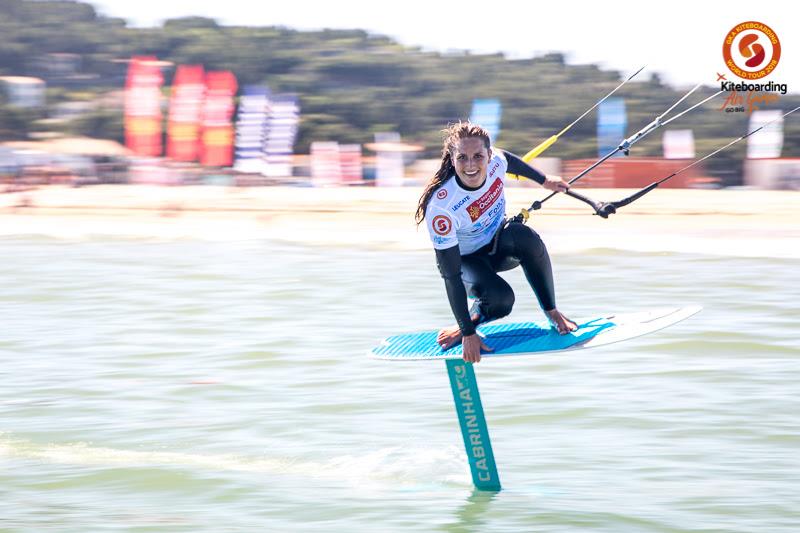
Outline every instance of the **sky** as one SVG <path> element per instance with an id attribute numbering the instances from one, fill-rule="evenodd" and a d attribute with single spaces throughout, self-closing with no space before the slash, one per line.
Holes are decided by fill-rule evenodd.
<path id="1" fill-rule="evenodd" d="M 503 52 L 510 58 L 526 58 L 554 51 L 565 53 L 569 64 L 593 63 L 628 74 L 646 64 L 646 72 L 657 72 L 664 81 L 679 87 L 691 87 L 700 82 L 715 84 L 718 72 L 726 74 L 729 81 L 740 81 L 726 69 L 722 56 L 722 43 L 727 33 L 737 24 L 748 21 L 762 22 L 774 30 L 781 42 L 781 58 L 774 72 L 761 80 L 787 84 L 790 93 L 800 94 L 800 33 L 795 28 L 800 8 L 790 8 L 790 2 L 761 2 L 738 0 L 711 2 L 676 0 L 668 2 L 583 2 L 564 0 L 549 3 L 509 0 L 471 1 L 403 0 L 399 2 L 340 0 L 333 2 L 300 0 L 278 1 L 236 0 L 90 0 L 100 13 L 127 19 L 132 26 L 154 26 L 166 19 L 184 16 L 202 16 L 212 18 L 225 25 L 270 26 L 276 25 L 299 29 L 360 29 L 394 38 L 404 44 L 437 51 L 470 50 L 479 53 Z"/>

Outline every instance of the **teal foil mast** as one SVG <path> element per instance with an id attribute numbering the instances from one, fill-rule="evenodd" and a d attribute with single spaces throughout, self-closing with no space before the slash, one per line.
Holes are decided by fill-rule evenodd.
<path id="1" fill-rule="evenodd" d="M 448 373 L 458 418 L 474 484 L 477 489 L 487 491 L 499 491 L 501 486 L 494 458 L 477 382 L 472 363 L 466 363 L 460 359 L 451 359 L 446 361 Z"/>

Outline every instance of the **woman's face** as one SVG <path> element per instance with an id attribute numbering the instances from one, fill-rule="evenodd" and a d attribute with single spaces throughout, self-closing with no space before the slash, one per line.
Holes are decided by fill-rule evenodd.
<path id="1" fill-rule="evenodd" d="M 486 179 L 487 173 L 488 162 L 491 156 L 491 150 L 487 149 L 482 139 L 477 137 L 469 137 L 458 141 L 451 155 L 459 179 L 466 185 L 471 188 L 481 187 Z"/>

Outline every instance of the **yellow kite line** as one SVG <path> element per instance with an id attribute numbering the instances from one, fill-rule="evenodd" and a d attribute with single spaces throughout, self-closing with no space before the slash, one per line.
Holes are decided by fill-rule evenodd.
<path id="1" fill-rule="evenodd" d="M 564 128 L 557 134 L 550 137 L 531 150 L 522 157 L 523 161 L 528 163 L 540 155 L 558 140 L 560 136 L 564 134 L 582 119 L 612 95 L 619 89 L 641 72 L 646 67 L 644 66 L 638 70 L 622 82 L 606 95 L 571 123 Z"/>

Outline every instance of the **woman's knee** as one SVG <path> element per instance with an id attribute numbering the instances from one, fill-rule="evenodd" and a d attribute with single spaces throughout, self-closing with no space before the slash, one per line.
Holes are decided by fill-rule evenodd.
<path id="1" fill-rule="evenodd" d="M 515 296 L 510 286 L 506 285 L 503 288 L 496 288 L 492 293 L 491 298 L 488 299 L 488 304 L 487 313 L 491 319 L 496 319 L 504 317 L 510 314 L 513 308 L 515 301 Z"/>

